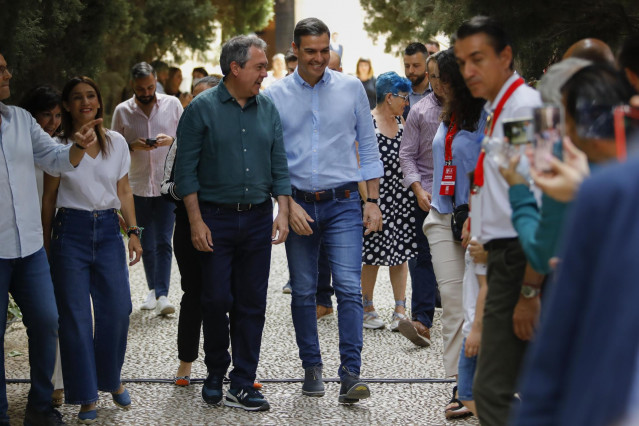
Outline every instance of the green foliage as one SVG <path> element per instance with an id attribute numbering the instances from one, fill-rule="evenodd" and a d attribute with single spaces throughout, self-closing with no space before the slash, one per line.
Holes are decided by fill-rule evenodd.
<path id="1" fill-rule="evenodd" d="M 184 49 L 205 50 L 213 40 L 216 27 L 221 26 L 225 38 L 241 33 L 260 30 L 267 24 L 273 13 L 273 0 L 158 0 L 0 0 L 0 52 L 15 71 L 12 81 L 12 103 L 18 103 L 22 95 L 33 85 L 47 83 L 61 88 L 72 75 L 86 75 L 95 79 L 101 87 L 107 113 L 121 100 L 121 90 L 128 82 L 128 71 L 134 63 L 144 60 L 149 62 L 170 52 L 179 60 Z"/>
<path id="2" fill-rule="evenodd" d="M 366 30 L 373 36 L 384 34 L 389 36 L 385 47 L 387 52 L 394 51 L 399 53 L 408 42 L 416 40 L 424 41 L 441 31 L 452 35 L 463 21 L 475 15 L 481 14 L 493 16 L 501 22 L 511 37 L 516 57 L 517 68 L 523 75 L 538 78 L 545 68 L 557 60 L 570 45 L 582 38 L 589 37 L 602 39 L 615 50 L 627 35 L 639 32 L 639 2 L 632 0 L 597 1 L 587 0 L 538 1 L 508 0 L 359 0 L 367 14 Z"/>
<path id="3" fill-rule="evenodd" d="M 7 326 L 22 319 L 22 315 L 21 311 L 15 302 L 12 296 L 9 296 L 9 299 L 7 311 Z"/>

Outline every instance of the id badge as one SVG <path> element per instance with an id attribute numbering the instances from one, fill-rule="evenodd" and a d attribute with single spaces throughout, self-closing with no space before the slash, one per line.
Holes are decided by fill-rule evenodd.
<path id="1" fill-rule="evenodd" d="M 444 166 L 442 178 L 440 188 L 440 195 L 446 195 L 450 196 L 454 195 L 455 188 L 456 172 L 456 165 L 451 165 L 449 166 Z"/>

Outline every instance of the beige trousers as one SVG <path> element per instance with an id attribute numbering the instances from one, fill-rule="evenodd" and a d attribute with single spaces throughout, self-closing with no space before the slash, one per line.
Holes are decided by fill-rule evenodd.
<path id="1" fill-rule="evenodd" d="M 464 315 L 462 297 L 462 285 L 465 266 L 463 249 L 460 242 L 453 240 L 451 228 L 451 214 L 440 214 L 435 209 L 431 209 L 423 225 L 423 229 L 428 240 L 432 257 L 432 261 L 441 297 L 442 311 L 443 361 L 447 377 L 457 375 L 459 356 L 463 340 L 462 329 Z"/>

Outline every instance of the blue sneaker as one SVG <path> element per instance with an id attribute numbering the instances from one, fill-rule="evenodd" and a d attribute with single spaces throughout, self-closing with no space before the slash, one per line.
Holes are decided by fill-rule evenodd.
<path id="1" fill-rule="evenodd" d="M 222 387 L 223 379 L 218 377 L 209 376 L 204 382 L 202 389 L 202 398 L 205 403 L 213 405 L 219 404 L 221 402 L 223 395 Z"/>
<path id="2" fill-rule="evenodd" d="M 289 279 L 285 285 L 284 285 L 282 289 L 282 293 L 286 294 L 290 294 L 292 293 L 292 289 L 291 284 Z"/>
<path id="3" fill-rule="evenodd" d="M 270 405 L 260 392 L 251 387 L 247 387 L 239 389 L 229 389 L 226 394 L 224 405 L 231 407 L 241 408 L 248 411 L 266 411 L 270 409 Z"/>
<path id="4" fill-rule="evenodd" d="M 97 410 L 96 409 L 92 410 L 83 412 L 82 411 L 78 413 L 78 423 L 85 424 L 91 424 L 96 422 L 97 420 Z"/>

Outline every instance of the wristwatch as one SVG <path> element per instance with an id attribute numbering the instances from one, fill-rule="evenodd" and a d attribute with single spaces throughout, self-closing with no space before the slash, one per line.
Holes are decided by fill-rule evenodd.
<path id="1" fill-rule="evenodd" d="M 540 293 L 540 289 L 538 288 L 527 285 L 522 285 L 521 291 L 521 295 L 525 298 L 527 299 L 531 299 L 538 296 Z"/>
<path id="2" fill-rule="evenodd" d="M 379 200 L 379 198 L 367 198 L 366 201 L 367 202 L 371 203 L 378 204 Z"/>

